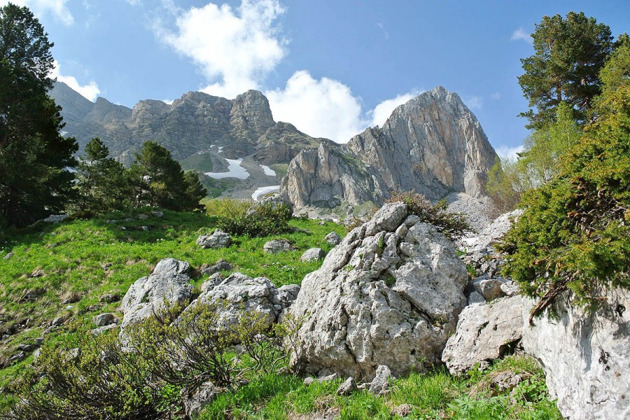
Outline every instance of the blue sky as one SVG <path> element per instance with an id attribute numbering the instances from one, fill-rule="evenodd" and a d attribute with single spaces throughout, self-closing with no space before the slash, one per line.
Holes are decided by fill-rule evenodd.
<path id="1" fill-rule="evenodd" d="M 377 0 L 237 0 L 233 1 L 181 0 L 13 0 L 15 4 L 28 5 L 40 19 L 54 44 L 53 54 L 58 66 L 55 75 L 93 101 L 97 96 L 131 107 L 141 99 L 174 100 L 192 89 L 230 98 L 249 89 L 259 89 L 269 97 L 275 120 L 289 121 L 306 133 L 343 142 L 369 125 L 382 124 L 393 108 L 419 93 L 439 85 L 458 93 L 479 119 L 494 147 L 504 153 L 519 146 L 527 135 L 523 119 L 515 116 L 528 108 L 516 80 L 522 72 L 519 59 L 534 53 L 528 36 L 544 15 L 581 11 L 610 26 L 614 35 L 630 31 L 630 2 L 626 0 L 588 1 L 547 1 Z"/>

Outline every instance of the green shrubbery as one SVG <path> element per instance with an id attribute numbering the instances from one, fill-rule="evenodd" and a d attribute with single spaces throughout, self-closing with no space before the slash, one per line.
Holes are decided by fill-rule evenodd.
<path id="1" fill-rule="evenodd" d="M 184 310 L 174 307 L 143 322 L 125 329 L 125 340 L 120 340 L 116 334 L 107 333 L 99 336 L 85 335 L 72 345 L 73 350 L 48 348 L 43 351 L 29 375 L 16 390 L 17 402 L 5 416 L 18 419 L 54 418 L 119 419 L 166 418 L 180 411 L 183 395 L 190 395 L 204 383 L 210 381 L 218 388 L 232 389 L 245 379 L 259 375 L 276 373 L 284 364 L 287 354 L 282 345 L 285 336 L 293 333 L 294 327 L 287 323 L 274 328 L 269 328 L 260 314 L 243 312 L 239 323 L 229 330 L 217 328 L 221 306 L 198 304 Z M 233 346 L 240 342 L 241 355 Z"/>
<path id="2" fill-rule="evenodd" d="M 472 229 L 463 214 L 447 212 L 448 205 L 445 201 L 441 201 L 433 205 L 424 195 L 413 192 L 401 192 L 395 191 L 387 201 L 388 203 L 397 202 L 402 202 L 407 204 L 409 214 L 419 216 L 422 222 L 428 223 L 433 225 L 448 238 L 452 240 L 461 237 L 467 232 L 472 232 Z"/>
<path id="3" fill-rule="evenodd" d="M 252 237 L 259 237 L 272 235 L 289 232 L 291 228 L 288 223 L 292 217 L 292 212 L 290 207 L 283 203 L 265 203 L 259 204 L 227 199 L 223 199 L 220 204 L 212 206 L 222 210 L 218 223 L 219 228 L 231 234 L 238 235 L 246 235 Z"/>

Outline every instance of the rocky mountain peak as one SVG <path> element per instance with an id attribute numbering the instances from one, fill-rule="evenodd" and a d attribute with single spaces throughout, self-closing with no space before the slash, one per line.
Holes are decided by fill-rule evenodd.
<path id="1" fill-rule="evenodd" d="M 287 179 L 283 184 L 283 193 L 294 205 L 301 207 L 324 202 L 347 202 L 354 205 L 362 204 L 359 198 L 372 197 L 375 203 L 379 204 L 395 190 L 419 192 L 434 200 L 440 199 L 453 192 L 464 192 L 474 197 L 482 196 L 488 172 L 497 156 L 476 118 L 457 95 L 442 87 L 437 87 L 431 91 L 422 94 L 395 109 L 383 127 L 371 127 L 353 138 L 338 151 L 344 156 L 342 167 L 331 167 L 331 161 L 325 161 L 326 156 L 320 154 L 317 159 L 311 151 L 308 157 L 297 157 L 289 167 Z M 325 174 L 338 173 L 338 179 L 332 180 Z M 341 179 L 345 188 L 338 188 Z M 305 185 L 306 189 L 296 188 Z M 374 187 L 378 189 L 363 191 Z"/>

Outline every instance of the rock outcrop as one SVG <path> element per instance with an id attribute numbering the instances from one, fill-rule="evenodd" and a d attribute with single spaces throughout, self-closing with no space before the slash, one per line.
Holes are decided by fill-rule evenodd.
<path id="1" fill-rule="evenodd" d="M 171 258 L 167 258 L 160 261 L 149 276 L 140 278 L 129 288 L 122 301 L 120 309 L 124 315 L 122 323 L 122 327 L 141 321 L 165 308 L 166 305 L 185 304 L 191 299 L 193 288 L 188 275 L 190 268 L 189 263 Z"/>
<path id="2" fill-rule="evenodd" d="M 630 292 L 617 291 L 612 293 L 607 304 L 595 313 L 588 313 L 581 309 L 567 306 L 566 296 L 559 298 L 554 307 L 557 317 L 544 316 L 534 320 L 535 326 L 528 326 L 529 312 L 533 306 L 532 301 L 522 307 L 526 325 L 523 332 L 523 346 L 525 351 L 537 358 L 541 363 L 545 371 L 547 385 L 552 396 L 558 400 L 558 407 L 564 417 L 574 420 L 585 419 L 630 419 L 630 355 Z"/>
<path id="3" fill-rule="evenodd" d="M 369 200 L 379 205 L 395 190 L 403 191 L 412 190 L 425 195 L 432 200 L 440 199 L 452 192 L 464 192 L 473 197 L 479 197 L 483 195 L 487 172 L 494 163 L 497 156 L 484 133 L 478 121 L 457 95 L 437 86 L 434 90 L 422 94 L 396 109 L 382 127 L 373 127 L 354 137 L 344 146 L 322 143 L 318 149 L 301 152 L 289 165 L 287 177 L 283 179 L 281 190 L 292 204 L 298 208 L 308 206 L 335 207 L 344 202 L 357 205 Z"/>
<path id="4" fill-rule="evenodd" d="M 458 315 L 467 302 L 463 293 L 467 278 L 465 266 L 457 256 L 451 243 L 431 226 L 420 222 L 416 216 L 408 216 L 406 204 L 396 203 L 386 205 L 374 215 L 371 221 L 351 231 L 340 244 L 327 255 L 321 268 L 305 277 L 298 298 L 290 310 L 292 316 L 304 321 L 297 334 L 297 343 L 291 363 L 310 373 L 320 376 L 333 372 L 341 376 L 359 378 L 372 378 L 378 365 L 387 365 L 397 377 L 413 370 L 421 370 L 439 361 L 448 336 L 454 331 Z"/>
<path id="5" fill-rule="evenodd" d="M 523 304 L 521 296 L 515 296 L 494 301 L 490 304 L 476 304 L 468 306 L 461 312 L 455 334 L 449 338 L 442 356 L 442 360 L 448 368 L 451 374 L 462 374 L 478 365 L 481 369 L 485 369 L 494 361 L 513 351 L 522 338 L 523 326 Z"/>

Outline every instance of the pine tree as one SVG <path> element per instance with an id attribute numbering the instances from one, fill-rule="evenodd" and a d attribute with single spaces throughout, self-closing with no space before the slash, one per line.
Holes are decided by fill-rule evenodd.
<path id="1" fill-rule="evenodd" d="M 53 66 L 53 59 L 50 50 L 54 44 L 49 42 L 44 29 L 28 8 L 9 4 L 0 9 L 0 222 L 22 227 L 53 212 L 62 210 L 72 194 L 72 182 L 75 176 L 67 169 L 76 165 L 73 154 L 78 148 L 75 139 L 62 137 L 60 133 L 63 126 L 59 108 L 47 94 L 53 83 L 48 76 Z"/>

